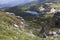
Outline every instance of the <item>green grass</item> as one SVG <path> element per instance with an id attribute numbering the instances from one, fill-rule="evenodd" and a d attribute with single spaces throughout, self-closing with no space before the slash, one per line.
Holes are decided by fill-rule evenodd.
<path id="1" fill-rule="evenodd" d="M 50 7 L 60 9 L 60 3 L 54 3 L 50 5 Z"/>
<path id="2" fill-rule="evenodd" d="M 17 28 L 10 23 L 13 21 L 14 21 L 18 24 L 21 25 L 20 21 L 21 23 L 21 21 L 15 17 L 4 13 L 5 12 L 0 12 L 0 40 L 51 40 L 51 38 L 40 38 L 36 36 L 32 36 L 31 34 L 31 36 L 25 32 L 22 31 L 18 28 Z"/>
<path id="3" fill-rule="evenodd" d="M 9 24 L 2 21 L 1 22 L 0 26 L 1 24 L 0 29 L 0 40 L 34 40 L 38 38 L 31 37 L 24 33 L 25 32 L 20 31 L 20 29 L 15 27 L 14 26 Z M 9 25 L 9 26 L 8 27 L 8 25 Z"/>
<path id="4" fill-rule="evenodd" d="M 26 33 L 21 31 L 20 29 L 15 27 L 16 26 L 11 25 L 11 23 L 9 22 L 13 21 L 17 21 L 17 23 L 21 22 L 22 21 L 20 21 L 13 16 L 5 14 L 3 13 L 5 12 L 0 12 L 0 40 L 42 40 L 38 37 L 35 37 L 27 35 Z M 20 22 L 18 22 L 18 21 L 19 21 Z M 20 25 L 21 25 L 21 24 L 20 23 Z"/>

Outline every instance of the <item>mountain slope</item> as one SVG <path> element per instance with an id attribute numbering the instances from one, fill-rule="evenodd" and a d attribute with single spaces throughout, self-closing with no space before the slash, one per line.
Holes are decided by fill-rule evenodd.
<path id="1" fill-rule="evenodd" d="M 22 5 L 26 4 L 27 6 L 27 4 L 31 6 L 32 5 L 34 5 L 46 2 L 60 2 L 60 0 L 26 0 L 28 1 L 24 0 L 23 1 L 21 0 L 20 1 L 18 0 L 14 1 L 13 1 L 6 3 L 5 4 L 2 0 L 3 3 L 0 4 L 0 8 L 8 7 L 12 7 L 18 5 Z"/>
<path id="2" fill-rule="evenodd" d="M 0 40 L 43 40 L 41 38 L 30 36 L 24 32 L 22 31 L 18 28 L 17 28 L 11 24 L 11 21 L 16 20 L 17 21 L 19 19 L 17 19 L 13 16 L 5 14 L 5 12 L 0 12 Z M 13 18 L 14 18 L 14 19 L 13 20 Z M 20 21 L 19 20 L 19 22 L 20 22 Z M 21 25 L 21 24 L 20 23 L 20 25 Z"/>
<path id="3" fill-rule="evenodd" d="M 60 2 L 60 0 L 45 0 L 48 2 Z"/>

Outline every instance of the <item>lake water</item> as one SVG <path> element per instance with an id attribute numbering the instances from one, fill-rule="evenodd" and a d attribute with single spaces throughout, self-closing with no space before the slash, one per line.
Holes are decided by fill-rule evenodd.
<path id="1" fill-rule="evenodd" d="M 34 11 L 24 11 L 24 12 L 32 14 L 40 14 L 38 12 Z"/>

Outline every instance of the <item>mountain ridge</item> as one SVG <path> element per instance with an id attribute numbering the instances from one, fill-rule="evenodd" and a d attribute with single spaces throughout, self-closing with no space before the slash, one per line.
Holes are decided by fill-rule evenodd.
<path id="1" fill-rule="evenodd" d="M 0 4 L 0 8 L 7 7 L 8 7 L 11 6 L 9 7 L 14 6 L 27 4 L 32 5 L 32 4 L 36 4 L 39 3 L 37 4 L 48 2 L 60 2 L 60 0 L 36 0 L 34 1 L 33 1 L 25 3 L 20 3 L 22 4 L 18 3 L 10 3 L 4 4 Z"/>

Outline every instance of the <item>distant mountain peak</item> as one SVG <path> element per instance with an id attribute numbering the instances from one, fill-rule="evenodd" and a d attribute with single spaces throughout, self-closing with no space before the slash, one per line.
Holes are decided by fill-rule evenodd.
<path id="1" fill-rule="evenodd" d="M 4 2 L 1 0 L 0 3 L 0 8 L 7 7 L 15 6 L 20 4 L 21 5 L 28 3 L 27 4 L 29 5 L 34 4 L 32 5 L 39 3 L 50 2 L 60 2 L 60 0 L 25 0 L 21 1 L 23 0 L 19 0 L 7 1 L 7 4 L 5 0 Z"/>

